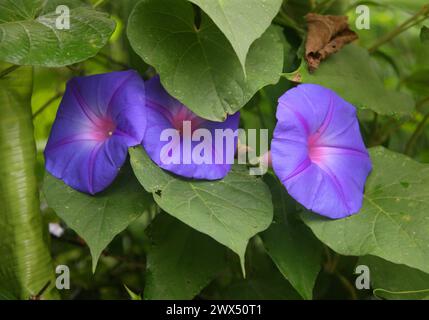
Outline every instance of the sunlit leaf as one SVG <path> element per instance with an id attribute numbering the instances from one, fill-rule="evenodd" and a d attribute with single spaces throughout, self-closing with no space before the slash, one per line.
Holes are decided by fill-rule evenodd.
<path id="1" fill-rule="evenodd" d="M 107 14 L 96 10 L 75 0 L 50 0 L 46 1 L 40 0 L 0 0 L 0 60 L 20 65 L 37 65 L 49 67 L 55 67 L 69 65 L 86 59 L 95 55 L 106 44 L 115 28 L 115 22 L 109 18 Z M 69 30 L 63 22 L 63 18 L 68 13 L 57 9 L 59 5 L 66 6 L 69 10 Z"/>
<path id="2" fill-rule="evenodd" d="M 243 68 L 245 68 L 247 54 L 252 43 L 262 35 L 270 25 L 273 19 L 277 13 L 282 3 L 282 0 L 189 0 L 200 7 L 214 22 L 227 38 L 238 56 Z"/>

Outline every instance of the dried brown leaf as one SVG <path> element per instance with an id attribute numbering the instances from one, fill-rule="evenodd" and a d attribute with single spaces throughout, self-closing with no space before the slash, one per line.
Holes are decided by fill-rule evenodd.
<path id="1" fill-rule="evenodd" d="M 308 32 L 306 43 L 306 50 L 305 57 L 310 72 L 312 72 L 318 68 L 322 60 L 339 51 L 342 47 L 358 38 L 357 34 L 349 28 L 348 20 L 348 16 L 343 16 L 321 15 L 313 13 L 310 13 L 305 16 L 307 22 Z"/>

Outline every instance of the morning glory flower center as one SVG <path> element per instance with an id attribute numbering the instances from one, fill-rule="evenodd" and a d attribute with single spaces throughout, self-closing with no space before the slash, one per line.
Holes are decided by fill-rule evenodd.
<path id="1" fill-rule="evenodd" d="M 327 129 L 331 123 L 333 115 L 334 109 L 332 97 L 330 97 L 328 110 L 326 115 L 322 123 L 315 133 L 309 134 L 308 141 L 308 154 L 310 159 L 313 163 L 318 164 L 322 162 L 323 152 L 324 149 L 322 145 L 320 145 L 319 140 L 324 134 Z"/>
<path id="2" fill-rule="evenodd" d="M 308 139 L 308 154 L 310 159 L 313 163 L 317 164 L 322 161 L 323 151 L 323 147 L 317 144 L 318 139 L 320 135 L 315 134 L 310 136 Z"/>
<path id="3" fill-rule="evenodd" d="M 114 122 L 109 118 L 98 118 L 96 124 L 97 128 L 93 133 L 94 139 L 98 141 L 104 141 L 108 139 L 112 136 L 116 129 L 116 126 Z"/>

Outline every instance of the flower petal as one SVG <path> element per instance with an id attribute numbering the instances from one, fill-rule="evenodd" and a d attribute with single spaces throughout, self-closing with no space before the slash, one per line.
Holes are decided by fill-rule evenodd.
<path id="1" fill-rule="evenodd" d="M 288 91 L 279 100 L 277 115 L 278 122 L 275 130 L 271 148 L 273 169 L 292 197 L 308 209 L 325 216 L 332 218 L 341 218 L 358 212 L 362 204 L 364 185 L 371 168 L 371 162 L 361 136 L 355 108 L 331 90 L 318 85 L 304 84 Z"/>
<path id="2" fill-rule="evenodd" d="M 68 84 L 56 116 L 45 151 L 46 169 L 53 175 L 72 187 L 80 191 L 94 194 L 103 190 L 113 181 L 126 158 L 128 147 L 140 144 L 146 128 L 146 116 L 144 83 L 135 71 L 125 71 L 72 79 Z"/>
<path id="3" fill-rule="evenodd" d="M 142 144 L 148 154 L 155 163 L 162 168 L 181 176 L 189 178 L 200 179 L 214 180 L 223 178 L 231 170 L 231 164 L 226 162 L 226 157 L 231 154 L 234 155 L 237 143 L 237 138 L 234 139 L 234 147 L 228 149 L 224 138 L 223 150 L 218 150 L 215 146 L 215 129 L 230 129 L 234 131 L 238 129 L 239 119 L 239 113 L 229 116 L 225 122 L 213 122 L 198 117 L 177 100 L 170 96 L 161 85 L 158 75 L 146 82 L 146 89 L 148 120 L 148 124 L 145 136 Z M 207 129 L 212 138 L 211 149 L 211 161 L 208 163 L 196 163 L 192 157 L 192 153 L 195 149 L 203 140 L 203 138 L 199 141 L 193 141 L 188 147 L 184 142 L 184 135 L 180 134 L 180 138 L 175 144 L 171 141 L 161 141 L 161 135 L 163 131 L 168 129 L 172 130 L 181 129 L 183 125 L 183 121 L 190 121 L 193 129 Z M 166 144 L 173 144 L 175 152 L 166 152 Z M 220 163 L 216 163 L 216 154 L 224 159 Z M 168 155 L 170 161 L 165 161 Z"/>

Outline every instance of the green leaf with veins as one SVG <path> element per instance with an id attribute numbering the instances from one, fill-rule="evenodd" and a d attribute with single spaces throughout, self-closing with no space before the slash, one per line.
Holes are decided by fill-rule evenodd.
<path id="1" fill-rule="evenodd" d="M 263 178 L 269 186 L 273 197 L 274 211 L 274 220 L 271 226 L 264 232 L 261 235 L 264 245 L 268 253 L 283 275 L 304 299 L 312 299 L 315 282 L 321 268 L 322 248 L 321 244 L 301 221 L 293 218 L 297 214 L 296 203 L 287 193 L 285 188 L 275 176 L 267 175 Z"/>
<path id="2" fill-rule="evenodd" d="M 172 300 L 179 299 L 183 300 L 188 299 L 192 299 L 219 274 L 226 265 L 226 248 L 222 246 L 209 237 L 191 228 L 185 224 L 167 214 L 159 214 L 150 227 L 148 233 L 151 240 L 151 245 L 147 254 L 147 279 L 144 293 L 145 299 L 167 299 Z"/>
<path id="3" fill-rule="evenodd" d="M 265 32 L 278 12 L 283 0 L 190 0 L 189 1 L 197 5 L 209 16 L 230 42 L 240 61 L 244 70 L 246 63 L 246 58 L 251 44 Z"/>
<path id="4" fill-rule="evenodd" d="M 93 271 L 95 271 L 99 257 L 108 244 L 133 221 L 143 214 L 151 214 L 151 206 L 153 202 L 149 194 L 145 192 L 138 182 L 133 176 L 130 168 L 124 167 L 118 176 L 110 187 L 104 191 L 94 196 L 79 192 L 66 185 L 63 181 L 59 180 L 47 173 L 44 180 L 43 187 L 43 192 L 46 198 L 48 204 L 66 224 L 85 240 L 89 247 L 91 252 L 93 265 Z"/>
<path id="5" fill-rule="evenodd" d="M 267 85 L 278 82 L 283 65 L 283 48 L 278 27 L 271 27 L 257 40 L 251 45 L 246 62 L 246 77 L 243 71 L 238 58 L 228 40 L 207 15 L 203 14 L 200 29 L 194 25 L 194 12 L 191 4 L 184 0 L 142 0 L 135 7 L 129 19 L 127 33 L 131 44 L 134 49 L 146 62 L 154 67 L 160 75 L 162 84 L 170 94 L 179 100 L 198 115 L 204 118 L 216 121 L 223 121 L 228 114 L 233 114 L 245 105 L 258 90 Z"/>
<path id="6" fill-rule="evenodd" d="M 358 264 L 368 266 L 370 273 L 370 278 L 371 284 L 374 289 L 374 295 L 381 298 L 399 300 L 405 300 L 426 299 L 429 295 L 429 274 L 423 272 L 400 264 L 395 264 L 374 256 L 365 256 L 360 258 Z"/>
<path id="7" fill-rule="evenodd" d="M 363 205 L 359 213 L 343 219 L 335 220 L 329 220 L 310 212 L 303 213 L 302 217 L 305 222 L 319 239 L 340 254 L 360 256 L 365 255 L 374 255 L 394 263 L 401 264 L 429 273 L 429 217 L 427 213 L 429 209 L 429 165 L 421 164 L 403 155 L 388 150 L 380 147 L 370 149 L 370 153 L 373 164 L 373 170 L 366 184 Z"/>
<path id="8" fill-rule="evenodd" d="M 34 65 L 48 67 L 58 67 L 73 64 L 87 59 L 95 55 L 108 41 L 115 28 L 115 22 L 109 18 L 107 14 L 95 10 L 79 1 L 73 0 L 0 0 L 0 60 L 19 65 Z M 61 13 L 56 13 L 57 5 L 65 5 L 69 7 L 70 29 L 57 29 L 57 20 L 62 22 Z"/>
<path id="9" fill-rule="evenodd" d="M 215 181 L 193 180 L 185 180 L 164 171 L 155 164 L 141 147 L 129 149 L 132 167 L 139 181 L 148 192 L 152 192 L 156 202 L 163 210 L 195 229 L 210 236 L 239 255 L 244 272 L 244 256 L 249 239 L 269 226 L 272 220 L 273 210 L 269 189 L 261 179 L 250 175 L 246 166 L 234 166 L 231 172 L 222 180 Z"/>

